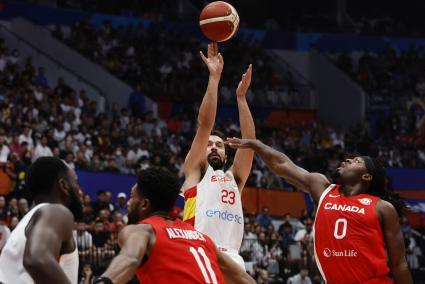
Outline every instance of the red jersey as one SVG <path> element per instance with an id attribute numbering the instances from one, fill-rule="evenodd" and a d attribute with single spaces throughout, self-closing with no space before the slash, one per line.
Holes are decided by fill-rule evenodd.
<path id="1" fill-rule="evenodd" d="M 161 217 L 154 216 L 140 222 L 140 224 L 148 224 L 152 226 L 156 236 L 156 240 L 151 254 L 146 262 L 137 270 L 136 274 L 140 282 L 144 284 L 155 283 L 155 284 L 184 283 L 209 283 L 213 284 L 226 283 L 219 267 L 215 245 L 209 237 L 195 230 L 194 227 L 178 219 L 172 221 L 168 221 Z"/>
<path id="2" fill-rule="evenodd" d="M 363 194 L 347 197 L 340 194 L 340 185 L 330 185 L 321 196 L 318 206 L 314 228 L 315 257 L 319 269 L 327 284 L 382 283 L 394 283 L 387 276 L 389 272 L 383 236 L 376 208 L 379 198 L 371 195 Z"/>

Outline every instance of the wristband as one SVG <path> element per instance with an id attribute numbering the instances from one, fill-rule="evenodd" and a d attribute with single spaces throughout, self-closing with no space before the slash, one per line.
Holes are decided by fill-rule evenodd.
<path id="1" fill-rule="evenodd" d="M 104 282 L 102 283 L 109 284 L 113 284 L 112 280 L 109 278 L 105 276 L 101 276 L 97 278 L 96 279 L 93 283 L 94 284 Z"/>

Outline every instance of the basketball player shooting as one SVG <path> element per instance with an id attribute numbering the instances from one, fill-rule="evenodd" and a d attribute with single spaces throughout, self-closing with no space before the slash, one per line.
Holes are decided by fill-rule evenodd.
<path id="1" fill-rule="evenodd" d="M 354 283 L 389 283 L 406 284 L 413 283 L 405 257 L 405 250 L 403 238 L 400 230 L 399 217 L 403 212 L 405 205 L 402 199 L 395 193 L 386 189 L 385 170 L 379 162 L 368 156 L 357 157 L 343 161 L 337 170 L 340 177 L 340 184 L 331 184 L 323 174 L 311 173 L 297 166 L 284 154 L 277 151 L 257 140 L 232 138 L 225 141 L 229 146 L 238 149 L 253 149 L 264 161 L 271 170 L 298 188 L 307 191 L 312 197 L 317 206 L 316 220 L 314 226 L 314 241 L 316 262 L 323 277 L 328 284 L 341 283 L 347 284 Z M 392 279 L 388 276 L 391 271 Z M 389 261 L 389 267 L 387 263 L 387 256 Z"/>
<path id="2" fill-rule="evenodd" d="M 74 218 L 79 219 L 83 215 L 81 196 L 82 196 L 75 172 L 60 159 L 52 157 L 43 157 L 36 160 L 31 166 L 27 174 L 27 186 L 35 202 L 35 206 L 26 214 L 13 231 L 0 256 L 0 283 L 71 283 L 76 284 L 78 280 L 78 256 L 77 245 L 74 240 L 72 233 L 74 226 Z"/>
<path id="3" fill-rule="evenodd" d="M 129 225 L 120 232 L 119 241 L 121 248 L 120 254 L 114 259 L 104 274 L 93 282 L 96 283 L 114 284 L 127 283 L 135 273 L 142 284 L 194 283 L 256 283 L 252 278 L 226 255 L 217 250 L 211 239 L 207 236 L 197 231 L 190 225 L 178 219 L 170 219 L 167 214 L 173 207 L 181 190 L 177 181 L 168 171 L 159 169 L 147 169 L 139 172 L 137 176 L 137 183 L 132 189 L 129 204 L 129 223 L 137 225 Z"/>
<path id="4" fill-rule="evenodd" d="M 218 247 L 244 268 L 244 261 L 238 253 L 243 237 L 243 214 L 240 195 L 251 170 L 253 155 L 253 151 L 249 149 L 240 150 L 236 152 L 233 164 L 225 173 L 223 169 L 227 159 L 224 141 L 224 135 L 217 131 L 212 132 L 215 121 L 217 106 L 217 97 L 218 87 L 224 63 L 216 43 L 208 45 L 208 58 L 201 53 L 201 57 L 208 68 L 210 73 L 208 87 L 200 107 L 198 117 L 198 128 L 191 146 L 184 163 L 185 182 L 183 186 L 185 198 L 184 221 L 194 225 L 195 229 L 210 236 Z M 255 126 L 245 96 L 251 82 L 252 66 L 250 65 L 240 82 L 236 91 L 239 116 L 242 137 L 255 139 Z"/>

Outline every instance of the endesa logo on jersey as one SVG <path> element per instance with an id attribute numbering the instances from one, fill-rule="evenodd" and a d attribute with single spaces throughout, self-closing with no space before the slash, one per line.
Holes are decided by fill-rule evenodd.
<path id="1" fill-rule="evenodd" d="M 358 256 L 358 252 L 355 250 L 341 250 L 343 251 L 332 250 L 328 248 L 325 248 L 323 251 L 323 255 L 328 258 L 333 257 L 356 257 Z"/>
<path id="2" fill-rule="evenodd" d="M 226 210 L 225 211 L 215 210 L 206 210 L 206 216 L 210 218 L 217 218 L 224 221 L 240 224 L 243 224 L 243 217 L 237 214 L 235 214 Z"/>

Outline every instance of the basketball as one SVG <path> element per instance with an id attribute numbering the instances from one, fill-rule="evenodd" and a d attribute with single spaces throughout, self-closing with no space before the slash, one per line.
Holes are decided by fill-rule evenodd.
<path id="1" fill-rule="evenodd" d="M 211 3 L 204 7 L 200 15 L 199 21 L 201 29 L 204 35 L 209 39 L 216 42 L 222 42 L 228 40 L 233 37 L 236 33 L 238 29 L 240 20 L 237 12 L 235 8 L 231 5 L 225 2 L 221 1 L 217 1 Z"/>

